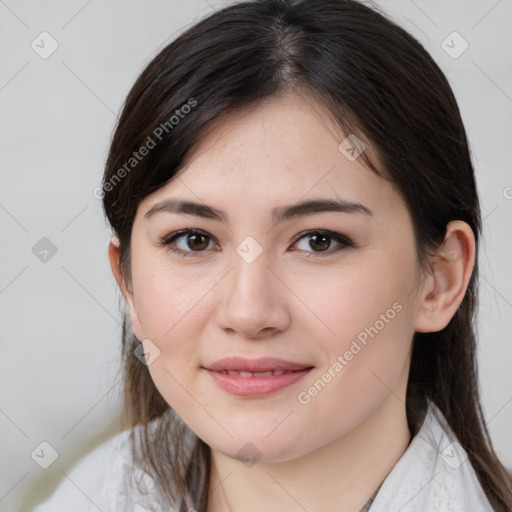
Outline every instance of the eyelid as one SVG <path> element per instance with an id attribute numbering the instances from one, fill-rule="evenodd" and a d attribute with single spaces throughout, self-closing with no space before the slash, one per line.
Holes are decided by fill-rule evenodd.
<path id="1" fill-rule="evenodd" d="M 357 246 L 349 237 L 337 232 L 320 228 L 314 228 L 305 230 L 295 236 L 291 242 L 293 246 L 308 235 L 325 235 L 337 242 L 340 246 L 324 251 L 305 251 L 312 257 L 317 257 L 328 256 L 344 248 L 356 248 Z M 190 235 L 197 234 L 205 236 L 218 245 L 216 239 L 205 231 L 195 228 L 188 228 L 171 233 L 159 240 L 158 245 L 162 247 L 166 247 L 169 251 L 185 256 L 198 257 L 207 250 L 199 251 L 184 251 L 178 248 L 170 246 L 175 240 L 186 235 Z"/>
<path id="2" fill-rule="evenodd" d="M 162 247 L 166 247 L 170 251 L 185 256 L 199 257 L 203 253 L 207 251 L 184 251 L 176 247 L 171 247 L 171 245 L 176 239 L 189 235 L 197 234 L 202 235 L 208 238 L 212 241 L 216 242 L 215 238 L 209 234 L 205 231 L 195 228 L 185 228 L 185 229 L 174 232 L 160 239 L 157 245 Z"/>

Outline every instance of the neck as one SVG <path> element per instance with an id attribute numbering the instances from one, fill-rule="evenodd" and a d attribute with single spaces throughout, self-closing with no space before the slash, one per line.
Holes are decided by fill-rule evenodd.
<path id="1" fill-rule="evenodd" d="M 286 461 L 256 464 L 251 467 L 212 449 L 212 464 L 210 478 L 208 512 L 257 512 L 264 510 L 270 512 L 286 510 L 292 512 L 321 512 L 334 508 L 340 512 L 359 512 L 378 488 L 407 448 L 411 438 L 407 422 L 405 404 L 391 393 L 381 406 L 366 420 L 351 432 L 331 443 L 301 457 Z"/>

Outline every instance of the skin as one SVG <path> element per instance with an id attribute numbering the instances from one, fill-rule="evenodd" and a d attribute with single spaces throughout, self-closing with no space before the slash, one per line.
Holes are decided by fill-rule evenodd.
<path id="1" fill-rule="evenodd" d="M 418 277 L 412 222 L 406 205 L 392 185 L 368 170 L 359 158 L 350 162 L 338 149 L 341 137 L 322 105 L 290 94 L 271 99 L 239 116 L 228 115 L 195 147 L 182 174 L 140 202 L 131 237 L 131 283 L 123 280 L 115 238 L 108 247 L 112 269 L 127 302 L 135 334 L 148 350 L 156 346 L 160 352 L 148 368 L 158 390 L 185 422 L 212 450 L 212 468 L 208 512 L 233 511 L 322 511 L 329 509 L 358 512 L 404 453 L 411 439 L 406 418 L 405 399 L 413 332 L 435 332 L 445 327 L 462 301 L 474 264 L 474 236 L 469 226 L 459 220 L 449 223 L 445 240 L 428 273 Z M 219 388 L 203 367 L 221 358 L 235 355 L 253 358 L 268 356 L 314 365 L 314 369 L 300 381 L 270 396 L 257 398 L 236 397 Z M 271 218 L 271 209 L 315 198 L 344 199 L 364 204 L 373 214 L 332 212 L 313 213 L 274 225 Z M 306 405 L 298 400 L 298 394 L 306 391 L 351 347 L 351 343 L 366 328 L 373 326 L 396 302 L 403 307 L 350 361 Z M 207 204 L 225 212 L 225 222 L 179 213 L 160 212 L 148 218 L 143 217 L 156 203 L 174 197 Z M 317 228 L 343 234 L 357 245 L 335 250 L 339 243 L 332 239 L 326 254 L 306 236 L 294 242 L 296 235 Z M 174 244 L 198 257 L 182 257 L 157 243 L 178 229 L 199 228 L 210 237 L 188 245 L 186 235 Z M 249 264 L 235 250 L 250 235 L 264 251 Z M 245 445 L 259 459 L 255 465 L 246 464 L 237 453 Z"/>

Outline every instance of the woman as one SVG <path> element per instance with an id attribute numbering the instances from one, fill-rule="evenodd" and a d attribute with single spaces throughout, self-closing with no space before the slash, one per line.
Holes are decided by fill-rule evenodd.
<path id="1" fill-rule="evenodd" d="M 259 510 L 355 511 L 512 510 L 512 482 L 492 448 L 479 401 L 474 324 L 477 290 L 480 210 L 468 144 L 456 101 L 442 72 L 418 42 L 386 17 L 354 0 L 259 0 L 231 5 L 193 26 L 160 52 L 141 74 L 128 96 L 111 144 L 102 187 L 104 208 L 114 234 L 108 250 L 112 269 L 128 308 L 122 336 L 125 377 L 123 431 L 82 460 L 62 487 L 37 512 L 74 504 L 76 510 L 254 511 Z"/>

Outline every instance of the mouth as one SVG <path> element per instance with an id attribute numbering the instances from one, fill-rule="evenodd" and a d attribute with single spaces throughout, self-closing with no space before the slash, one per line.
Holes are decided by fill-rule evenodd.
<path id="1" fill-rule="evenodd" d="M 225 358 L 203 368 L 207 371 L 217 385 L 225 391 L 236 396 L 253 397 L 260 397 L 269 395 L 277 392 L 299 381 L 313 369 L 312 365 L 294 362 L 273 358 L 262 358 L 253 360 L 237 357 Z"/>
<path id="2" fill-rule="evenodd" d="M 240 377 L 264 377 L 277 376 L 282 375 L 286 373 L 294 373 L 294 371 L 272 370 L 259 372 L 255 372 L 236 370 L 223 370 L 218 373 L 221 373 L 227 375 L 235 376 Z"/>

